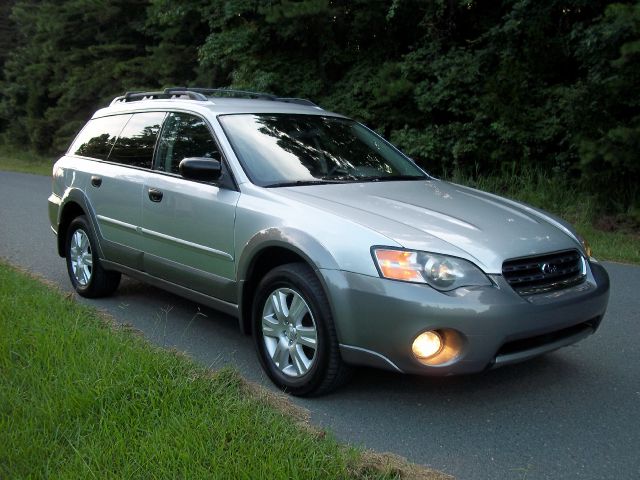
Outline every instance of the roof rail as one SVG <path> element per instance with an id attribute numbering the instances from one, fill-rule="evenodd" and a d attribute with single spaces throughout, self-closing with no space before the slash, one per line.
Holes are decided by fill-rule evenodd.
<path id="1" fill-rule="evenodd" d="M 301 98 L 289 97 L 277 97 L 276 100 L 281 102 L 297 104 L 317 107 L 319 106 L 310 100 Z"/>
<path id="2" fill-rule="evenodd" d="M 211 97 L 251 98 L 256 99 L 282 102 L 316 107 L 319 108 L 316 104 L 309 100 L 300 98 L 278 97 L 274 95 L 266 93 L 241 90 L 216 88 L 182 87 L 165 88 L 164 91 L 138 92 L 126 92 L 125 95 L 116 97 L 112 100 L 111 105 L 118 103 L 123 103 L 146 100 L 163 99 L 175 99 L 184 98 L 201 101 L 207 101 Z"/>
<path id="3" fill-rule="evenodd" d="M 111 105 L 118 103 L 123 103 L 137 101 L 157 99 L 176 99 L 185 97 L 188 99 L 202 101 L 208 101 L 207 97 L 201 93 L 190 90 L 178 89 L 172 89 L 171 93 L 167 91 L 143 92 L 126 92 L 125 95 L 116 97 L 112 100 Z"/>
<path id="4" fill-rule="evenodd" d="M 271 100 L 275 100 L 277 97 L 271 94 L 260 92 L 256 92 L 241 90 L 218 88 L 183 87 L 173 87 L 164 89 L 164 93 L 173 93 L 177 91 L 190 91 L 200 93 L 209 96 L 227 96 L 237 98 L 241 98 L 246 97 L 251 98 Z"/>
<path id="5" fill-rule="evenodd" d="M 284 102 L 317 107 L 317 105 L 308 99 L 283 97 L 279 97 L 275 95 L 261 92 L 256 92 L 241 90 L 221 88 L 180 87 L 173 87 L 164 89 L 164 93 L 190 92 L 194 92 L 209 96 L 214 96 L 238 98 L 251 98 L 265 100 Z"/>

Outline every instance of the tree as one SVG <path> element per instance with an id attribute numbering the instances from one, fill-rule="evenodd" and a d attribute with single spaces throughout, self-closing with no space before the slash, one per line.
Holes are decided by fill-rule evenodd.
<path id="1" fill-rule="evenodd" d="M 8 122 L 3 137 L 15 143 L 30 145 L 42 151 L 52 147 L 59 151 L 65 149 L 71 139 L 97 106 L 113 98 L 113 92 L 155 84 L 154 75 L 145 66 L 145 37 L 143 29 L 147 5 L 143 2 L 71 0 L 57 2 L 44 0 L 40 2 L 17 1 L 12 11 L 12 19 L 20 36 L 19 46 L 9 56 L 4 67 L 2 115 Z"/>
<path id="2" fill-rule="evenodd" d="M 94 109 L 125 90 L 187 85 L 239 88 L 307 98 L 361 120 L 388 137 L 433 174 L 482 175 L 533 168 L 546 171 L 598 193 L 609 208 L 624 209 L 637 204 L 638 196 L 640 110 L 636 93 L 640 88 L 640 1 L 569 0 L 480 2 L 473 0 L 389 0 L 373 2 L 366 0 L 194 0 L 190 2 L 151 0 L 130 3 L 119 0 L 15 0 L 10 23 L 0 21 L 0 43 L 17 35 L 15 46 L 4 61 L 4 75 L 0 87 L 0 126 L 4 139 L 46 150 L 62 150 Z M 613 184 L 617 195 L 609 195 Z"/>

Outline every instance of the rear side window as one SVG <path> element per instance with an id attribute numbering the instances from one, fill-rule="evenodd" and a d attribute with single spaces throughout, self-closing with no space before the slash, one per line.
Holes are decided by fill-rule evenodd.
<path id="1" fill-rule="evenodd" d="M 151 168 L 156 141 L 166 113 L 164 112 L 147 112 L 133 114 L 122 131 L 114 146 L 108 159 L 113 162 L 119 163 L 124 165 L 145 168 Z"/>
<path id="2" fill-rule="evenodd" d="M 219 158 L 218 148 L 204 120 L 196 116 L 184 113 L 169 113 L 166 120 L 159 142 L 154 169 L 179 175 L 179 162 L 185 158 L 196 157 Z"/>
<path id="3" fill-rule="evenodd" d="M 119 115 L 103 117 L 90 120 L 72 144 L 69 150 L 72 154 L 106 160 L 119 134 L 131 116 L 129 113 L 125 115 Z"/>

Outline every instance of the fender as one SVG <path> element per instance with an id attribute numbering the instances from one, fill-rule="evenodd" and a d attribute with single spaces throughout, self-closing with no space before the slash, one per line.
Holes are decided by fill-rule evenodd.
<path id="1" fill-rule="evenodd" d="M 236 277 L 238 281 L 238 291 L 239 321 L 241 329 L 244 333 L 248 333 L 243 311 L 245 284 L 251 277 L 255 265 L 255 261 L 263 250 L 273 247 L 277 247 L 288 250 L 302 258 L 316 271 L 318 278 L 326 292 L 327 290 L 323 275 L 320 274 L 319 269 L 339 270 L 337 262 L 330 252 L 317 240 L 302 230 L 284 227 L 279 228 L 270 228 L 257 232 L 239 251 L 236 269 Z"/>
<path id="2" fill-rule="evenodd" d="M 321 269 L 339 269 L 338 265 L 332 254 L 319 242 L 313 237 L 302 230 L 286 227 L 268 228 L 257 233 L 240 249 L 240 254 L 237 262 L 236 275 L 238 281 L 244 281 L 250 276 L 253 260 L 261 250 L 271 247 L 280 247 L 290 250 L 304 258 L 315 270 Z"/>
<path id="3" fill-rule="evenodd" d="M 93 208 L 91 208 L 89 200 L 83 191 L 76 187 L 65 189 L 65 192 L 61 200 L 57 218 L 58 234 L 57 236 L 58 252 L 60 256 L 64 256 L 66 235 L 60 233 L 60 227 L 64 218 L 64 214 L 67 206 L 72 203 L 76 204 L 83 210 L 89 221 L 94 236 L 97 240 L 98 254 L 100 258 L 104 258 L 104 255 L 101 244 L 103 240 Z"/>

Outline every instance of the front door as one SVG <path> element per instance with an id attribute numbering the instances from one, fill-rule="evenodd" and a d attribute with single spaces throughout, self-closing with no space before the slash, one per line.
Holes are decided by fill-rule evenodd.
<path id="1" fill-rule="evenodd" d="M 159 139 L 154 162 L 154 172 L 149 175 L 144 187 L 142 215 L 144 246 L 144 267 L 147 273 L 174 283 L 226 301 L 235 302 L 234 235 L 235 211 L 240 193 L 234 190 L 223 188 L 213 184 L 184 179 L 179 174 L 179 164 L 182 159 L 192 157 L 219 158 L 219 150 L 206 122 L 200 117 L 185 113 L 168 113 Z"/>

